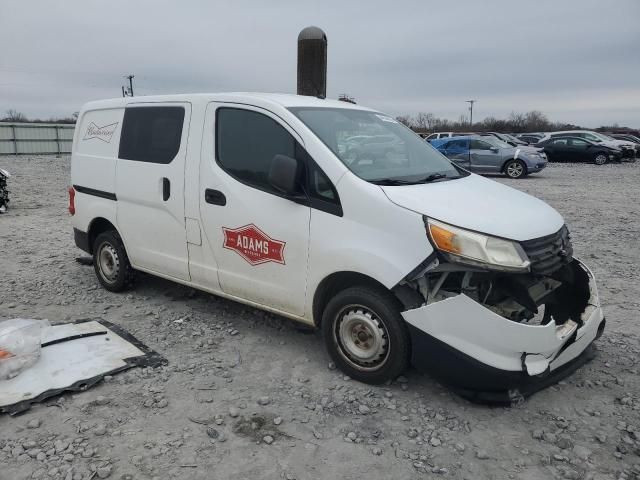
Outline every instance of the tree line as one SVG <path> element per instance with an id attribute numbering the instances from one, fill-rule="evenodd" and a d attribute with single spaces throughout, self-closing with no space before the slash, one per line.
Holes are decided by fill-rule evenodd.
<path id="1" fill-rule="evenodd" d="M 74 112 L 70 117 L 52 117 L 48 119 L 29 118 L 21 112 L 11 109 L 6 111 L 4 116 L 0 117 L 0 121 L 4 122 L 21 123 L 52 123 L 71 124 L 75 124 L 78 116 L 78 112 Z"/>
<path id="2" fill-rule="evenodd" d="M 550 121 L 545 114 L 536 110 L 524 113 L 512 112 L 507 119 L 501 119 L 491 116 L 487 117 L 480 121 L 470 124 L 466 117 L 462 116 L 456 121 L 437 117 L 432 113 L 421 112 L 414 116 L 408 115 L 402 115 L 395 118 L 400 122 L 420 133 L 427 133 L 439 131 L 471 132 L 486 131 L 504 132 L 505 133 L 540 132 L 579 129 L 580 126 L 566 123 Z"/>

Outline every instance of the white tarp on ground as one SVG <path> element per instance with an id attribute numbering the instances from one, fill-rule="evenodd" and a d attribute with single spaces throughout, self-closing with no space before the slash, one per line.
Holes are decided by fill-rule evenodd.
<path id="1" fill-rule="evenodd" d="M 38 402 L 67 390 L 84 390 L 101 380 L 104 376 L 136 366 L 155 366 L 165 363 L 164 359 L 141 344 L 133 337 L 108 322 L 89 321 L 80 323 L 72 323 L 52 326 L 43 333 L 41 356 L 37 363 L 11 380 L 0 381 L 0 412 L 16 413 L 28 409 L 32 403 Z M 77 336 L 83 337 L 67 340 L 62 340 Z M 59 343 L 47 344 L 55 341 Z"/>

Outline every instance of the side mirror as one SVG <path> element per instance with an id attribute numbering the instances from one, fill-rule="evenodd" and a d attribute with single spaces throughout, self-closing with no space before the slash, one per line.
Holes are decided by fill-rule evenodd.
<path id="1" fill-rule="evenodd" d="M 282 193 L 286 195 L 292 196 L 299 193 L 299 181 L 302 169 L 299 160 L 284 155 L 278 154 L 273 157 L 269 170 L 268 179 L 271 186 Z"/>
<path id="2" fill-rule="evenodd" d="M 496 153 L 500 150 L 496 147 L 491 147 L 490 150 L 494 153 Z"/>

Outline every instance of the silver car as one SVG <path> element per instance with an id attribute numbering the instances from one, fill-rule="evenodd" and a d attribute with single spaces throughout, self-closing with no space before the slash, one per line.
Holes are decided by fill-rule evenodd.
<path id="1" fill-rule="evenodd" d="M 504 174 L 511 178 L 521 178 L 529 174 L 539 172 L 547 166 L 547 157 L 541 149 L 526 146 L 514 147 L 496 137 L 476 136 L 464 136 L 432 140 L 430 144 L 458 165 L 473 172 L 481 174 Z"/>

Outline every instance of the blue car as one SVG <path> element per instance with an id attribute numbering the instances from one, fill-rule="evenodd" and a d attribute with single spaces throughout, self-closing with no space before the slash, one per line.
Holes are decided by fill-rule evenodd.
<path id="1" fill-rule="evenodd" d="M 526 146 L 514 147 L 495 137 L 480 136 L 474 135 L 439 139 L 430 141 L 431 145 L 446 156 L 456 164 L 470 171 L 480 174 L 504 174 L 511 178 L 522 178 L 529 174 L 539 172 L 547 166 L 547 156 L 541 149 Z"/>

